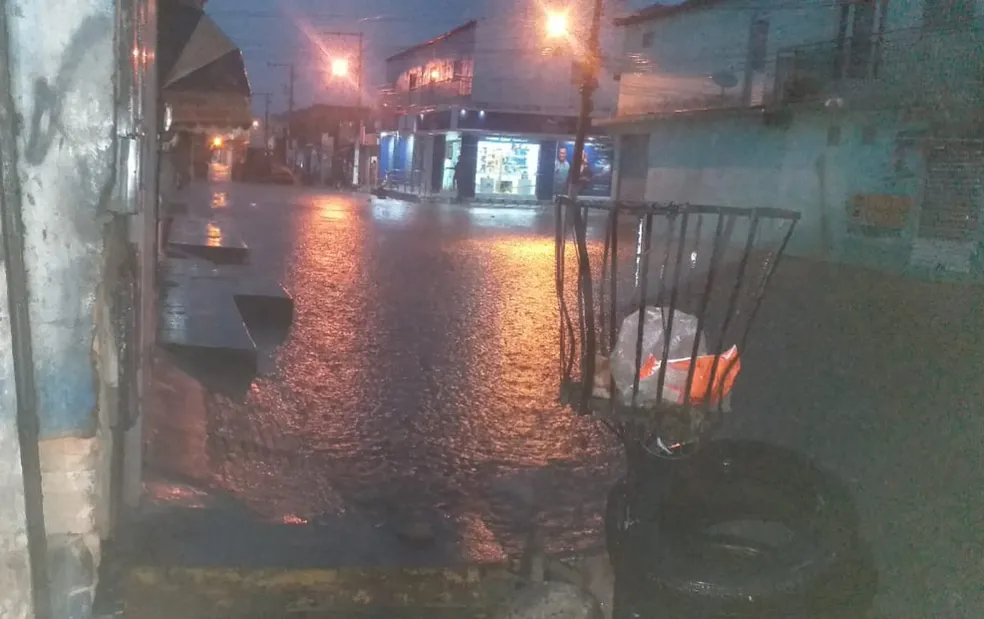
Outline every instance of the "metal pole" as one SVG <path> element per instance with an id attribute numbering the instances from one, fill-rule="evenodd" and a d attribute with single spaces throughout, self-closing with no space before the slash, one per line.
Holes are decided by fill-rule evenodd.
<path id="1" fill-rule="evenodd" d="M 264 149 L 265 151 L 269 149 L 269 114 L 271 99 L 271 94 L 266 92 L 265 97 L 264 124 Z"/>
<path id="2" fill-rule="evenodd" d="M 354 151 L 354 184 L 358 189 L 363 176 L 361 166 L 361 144 L 364 128 L 364 121 L 362 111 L 363 62 L 363 52 L 364 48 L 363 43 L 364 38 L 362 32 L 358 32 L 358 64 L 357 87 L 357 111 L 359 122 L 356 143 Z"/>
<path id="3" fill-rule="evenodd" d="M 600 29 L 603 6 L 603 0 L 595 0 L 587 47 L 586 56 L 582 63 L 583 71 L 583 81 L 581 87 L 581 104 L 569 177 L 568 195 L 575 199 L 579 188 L 580 174 L 584 153 L 584 144 L 590 127 L 593 95 L 598 86 L 597 77 L 599 71 L 600 57 Z"/>
<path id="4" fill-rule="evenodd" d="M 11 365 L 4 367 L 12 369 L 13 387 L 16 398 L 16 429 L 20 452 L 20 472 L 22 476 L 26 540 L 32 591 L 33 615 L 36 619 L 50 619 L 52 615 L 51 592 L 39 446 L 40 426 L 32 340 L 27 267 L 25 261 L 25 227 L 23 215 L 23 196 L 19 178 L 16 128 L 19 123 L 14 101 L 12 57 L 8 52 L 12 45 L 7 12 L 14 7 L 6 2 L 0 2 L 0 128 L 0 243 L 6 279 L 9 320 Z M 16 475 L 16 470 L 7 469 L 3 476 Z M 12 614 L 19 614 L 16 607 Z"/>
<path id="5" fill-rule="evenodd" d="M 293 115 L 295 102 L 294 98 L 295 68 L 294 64 L 289 64 L 289 81 L 288 104 L 287 138 L 289 143 L 293 137 L 293 123 L 294 119 Z"/>
<path id="6" fill-rule="evenodd" d="M 267 63 L 271 67 L 283 67 L 288 68 L 289 72 L 288 91 L 288 102 L 287 123 L 285 151 L 285 158 L 289 149 L 290 141 L 293 135 L 292 124 L 293 126 L 294 96 L 295 74 L 295 65 L 292 63 Z M 291 169 L 293 169 L 293 165 L 290 165 Z"/>
<path id="7" fill-rule="evenodd" d="M 255 96 L 262 96 L 264 99 L 264 119 L 263 123 L 264 145 L 264 151 L 268 150 L 269 140 L 269 113 L 271 102 L 272 93 L 266 92 L 254 93 Z"/>

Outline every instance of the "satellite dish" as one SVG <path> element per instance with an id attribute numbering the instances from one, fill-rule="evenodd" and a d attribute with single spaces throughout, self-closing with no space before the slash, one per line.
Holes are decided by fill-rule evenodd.
<path id="1" fill-rule="evenodd" d="M 733 88 L 738 85 L 738 79 L 736 75 L 729 71 L 725 71 L 721 72 L 717 72 L 710 77 L 713 83 L 723 89 Z"/>

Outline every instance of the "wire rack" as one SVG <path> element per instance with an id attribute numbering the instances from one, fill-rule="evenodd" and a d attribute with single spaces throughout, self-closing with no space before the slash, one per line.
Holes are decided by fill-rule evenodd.
<path id="1" fill-rule="evenodd" d="M 597 415 L 630 448 L 665 457 L 687 455 L 720 425 L 724 413 L 730 409 L 730 388 L 740 369 L 740 358 L 771 277 L 800 217 L 798 212 L 768 208 L 745 208 L 683 204 L 580 201 L 561 196 L 556 203 L 556 285 L 559 298 L 561 401 L 581 413 Z M 686 319 L 690 335 L 682 345 L 690 349 L 681 356 L 679 344 L 672 355 L 673 329 Z M 662 345 L 653 350 L 643 350 L 645 325 L 660 328 Z M 630 380 L 616 380 L 615 360 L 625 367 L 627 357 L 633 363 Z"/>

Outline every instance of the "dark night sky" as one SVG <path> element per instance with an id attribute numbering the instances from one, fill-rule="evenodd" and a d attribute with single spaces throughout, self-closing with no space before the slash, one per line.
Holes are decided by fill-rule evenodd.
<path id="1" fill-rule="evenodd" d="M 286 109 L 287 68 L 269 67 L 268 62 L 295 63 L 297 68 L 296 105 L 300 109 L 315 102 L 349 104 L 357 102 L 353 86 L 339 88 L 329 79 L 311 37 L 326 31 L 363 31 L 365 38 L 366 83 L 363 90 L 370 101 L 383 78 L 383 59 L 407 47 L 436 36 L 470 19 L 492 11 L 498 5 L 511 6 L 512 0 L 208 0 L 206 10 L 243 51 L 254 93 L 269 92 L 273 94 L 272 110 L 278 112 Z M 608 0 L 609 5 L 622 12 L 648 6 L 654 0 Z M 254 97 L 254 107 L 261 112 L 262 98 Z"/>

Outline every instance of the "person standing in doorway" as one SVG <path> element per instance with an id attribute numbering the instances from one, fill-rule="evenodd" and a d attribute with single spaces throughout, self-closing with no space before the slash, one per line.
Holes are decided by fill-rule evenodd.
<path id="1" fill-rule="evenodd" d="M 460 200 L 461 198 L 460 179 L 462 171 L 462 166 L 460 156 L 453 166 L 452 188 L 456 193 L 457 198 Z"/>

